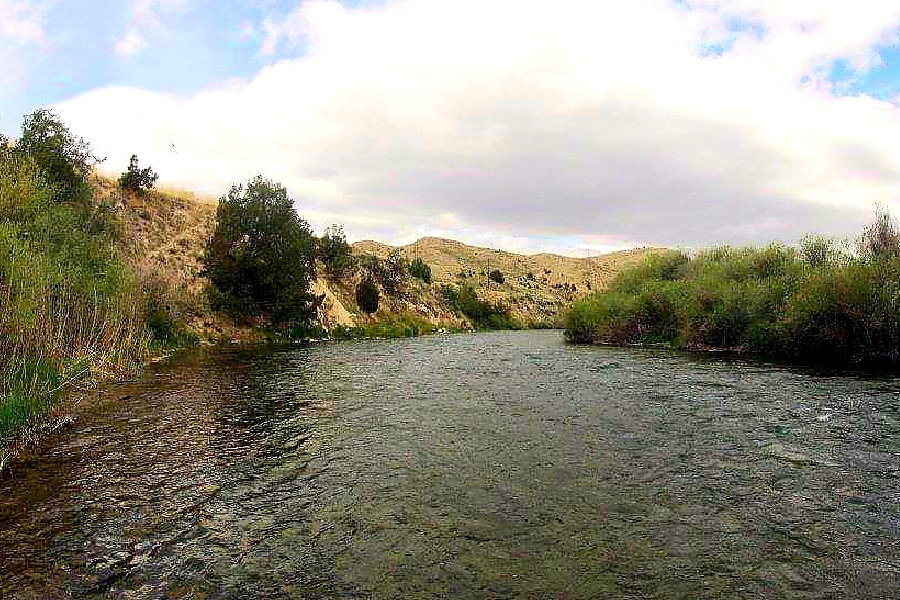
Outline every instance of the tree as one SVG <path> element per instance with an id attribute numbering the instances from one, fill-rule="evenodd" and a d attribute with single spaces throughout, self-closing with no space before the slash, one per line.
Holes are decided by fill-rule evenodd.
<path id="1" fill-rule="evenodd" d="M 152 189 L 159 176 L 149 166 L 143 169 L 139 167 L 137 155 L 132 155 L 130 161 L 127 171 L 123 172 L 119 179 L 119 185 L 121 189 L 136 192 Z"/>
<path id="2" fill-rule="evenodd" d="M 384 265 L 385 268 L 383 273 L 382 284 L 386 291 L 395 293 L 399 291 L 406 279 L 407 273 L 407 265 L 399 250 L 395 248 L 389 255 Z"/>
<path id="3" fill-rule="evenodd" d="M 237 319 L 267 318 L 274 326 L 306 324 L 312 320 L 320 300 L 307 291 L 314 274 L 314 240 L 307 222 L 298 216 L 284 186 L 258 176 L 245 186 L 233 186 L 227 195 L 221 198 L 217 209 L 215 229 L 203 255 L 204 273 L 210 280 L 209 296 L 213 308 L 224 310 Z"/>
<path id="4" fill-rule="evenodd" d="M 488 275 L 489 279 L 499 284 L 503 284 L 505 282 L 505 278 L 500 270 L 496 269 L 490 271 Z"/>
<path id="5" fill-rule="evenodd" d="M 824 266 L 832 263 L 838 255 L 838 250 L 835 246 L 834 241 L 823 236 L 811 235 L 805 235 L 800 242 L 800 257 L 813 268 Z"/>
<path id="6" fill-rule="evenodd" d="M 103 161 L 92 154 L 89 144 L 79 137 L 75 137 L 54 113 L 46 109 L 41 109 L 25 117 L 20 138 L 16 146 L 32 159 L 54 188 L 54 198 L 57 203 L 76 200 L 83 201 L 90 195 L 90 188 L 87 179 L 95 165 Z"/>
<path id="7" fill-rule="evenodd" d="M 408 269 L 411 276 L 419 279 L 426 283 L 431 283 L 432 279 L 432 272 L 430 266 L 425 263 L 422 259 L 417 257 L 410 264 Z"/>
<path id="8" fill-rule="evenodd" d="M 357 285 L 356 292 L 356 303 L 360 309 L 368 314 L 372 314 L 377 311 L 379 304 L 379 292 L 376 284 L 370 277 L 366 277 Z"/>
<path id="9" fill-rule="evenodd" d="M 340 278 L 351 268 L 353 263 L 352 250 L 346 239 L 343 228 L 337 224 L 326 229 L 322 236 L 318 241 L 318 249 L 320 257 L 325 266 L 326 270 L 330 276 Z"/>
<path id="10" fill-rule="evenodd" d="M 875 206 L 875 219 L 873 223 L 866 227 L 859 241 L 859 247 L 860 253 L 864 258 L 872 260 L 888 257 L 895 257 L 900 255 L 900 232 L 893 218 L 887 209 L 880 205 Z"/>

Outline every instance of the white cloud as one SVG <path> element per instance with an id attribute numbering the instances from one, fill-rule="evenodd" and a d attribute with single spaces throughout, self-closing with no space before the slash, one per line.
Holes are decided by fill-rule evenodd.
<path id="1" fill-rule="evenodd" d="M 843 58 L 860 70 L 878 64 L 880 47 L 897 39 L 900 5 L 879 0 L 837 1 L 697 0 L 688 4 L 657 0 L 618 2 L 511 0 L 399 0 L 376 8 L 349 9 L 331 0 L 304 1 L 285 19 L 263 23 L 262 52 L 271 52 L 285 43 L 304 47 L 303 57 L 269 66 L 252 79 L 184 98 L 141 90 L 117 88 L 99 89 L 61 104 L 62 116 L 114 164 L 124 164 L 135 151 L 171 182 L 219 194 L 231 184 L 261 172 L 285 183 L 297 197 L 300 211 L 318 226 L 338 221 L 357 236 L 397 241 L 420 232 L 455 233 L 469 240 L 580 239 L 587 248 L 646 243 L 678 245 L 795 239 L 810 229 L 845 235 L 858 228 L 874 200 L 890 203 L 900 199 L 900 112 L 897 105 L 863 96 L 841 97 L 824 75 L 834 59 Z"/>
<path id="2" fill-rule="evenodd" d="M 147 45 L 145 40 L 142 35 L 135 30 L 129 30 L 120 40 L 116 42 L 114 49 L 117 54 L 124 57 L 128 57 L 133 56 L 138 53 Z"/>
<path id="3" fill-rule="evenodd" d="M 125 35 L 117 40 L 114 45 L 114 51 L 121 57 L 128 58 L 140 53 L 148 44 L 146 35 L 159 33 L 163 27 L 163 17 L 183 12 L 189 7 L 189 0 L 131 0 L 131 6 L 132 18 Z"/>
<path id="4" fill-rule="evenodd" d="M 183 12 L 187 8 L 190 0 L 132 0 L 134 19 L 140 22 L 157 25 L 160 24 L 160 14 Z"/>
<path id="5" fill-rule="evenodd" d="M 44 29 L 44 10 L 43 5 L 26 0 L 0 0 L 0 43 L 10 43 L 21 45 L 36 43 L 42 43 L 46 41 L 46 35 Z"/>

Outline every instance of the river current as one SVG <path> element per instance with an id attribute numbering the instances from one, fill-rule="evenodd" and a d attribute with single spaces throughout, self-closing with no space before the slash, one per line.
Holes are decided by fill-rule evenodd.
<path id="1" fill-rule="evenodd" d="M 288 349 L 197 352 L 149 369 L 139 381 L 111 386 L 38 456 L 0 478 L 0 598 L 40 598 L 899 598 L 900 583 L 900 379 L 819 373 L 763 363 L 652 350 L 566 346 L 556 330 L 432 336 L 406 340 L 347 342 Z"/>

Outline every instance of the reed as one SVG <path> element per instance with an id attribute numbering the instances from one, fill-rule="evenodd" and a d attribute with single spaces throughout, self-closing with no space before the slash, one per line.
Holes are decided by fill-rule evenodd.
<path id="1" fill-rule="evenodd" d="M 52 189 L 27 159 L 13 153 L 0 151 L 0 442 L 25 429 L 37 427 L 46 412 L 74 382 L 117 377 L 135 368 L 146 358 L 149 338 L 144 322 L 144 302 L 135 279 L 114 248 L 114 231 L 98 226 L 98 221 L 81 207 L 53 201 Z"/>

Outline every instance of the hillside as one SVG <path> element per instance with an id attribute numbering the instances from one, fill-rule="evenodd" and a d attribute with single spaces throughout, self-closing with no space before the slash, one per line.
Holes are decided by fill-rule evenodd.
<path id="1" fill-rule="evenodd" d="M 481 298 L 509 306 L 513 313 L 525 322 L 554 323 L 561 309 L 594 290 L 604 289 L 621 269 L 638 261 L 649 252 L 659 251 L 649 248 L 622 251 L 584 258 L 575 258 L 551 254 L 521 255 L 501 250 L 471 246 L 449 239 L 425 237 L 412 244 L 398 248 L 402 256 L 408 260 L 419 257 L 432 268 L 434 286 L 448 285 L 473 287 Z M 354 251 L 360 254 L 372 254 L 384 258 L 396 248 L 366 239 L 353 245 Z M 499 270 L 506 281 L 500 284 L 489 279 L 488 274 L 493 270 Z"/>
<path id="2" fill-rule="evenodd" d="M 371 318 L 359 313 L 354 300 L 354 291 L 361 273 L 354 273 L 341 281 L 328 280 L 322 271 L 313 286 L 314 293 L 326 296 L 320 314 L 320 323 L 327 328 L 337 325 L 354 326 L 406 314 L 422 317 L 440 327 L 466 328 L 471 325 L 466 318 L 445 305 L 440 294 L 441 286 L 472 287 L 480 298 L 508 308 L 512 314 L 526 324 L 558 324 L 561 310 L 577 298 L 607 286 L 621 268 L 637 261 L 653 249 L 630 250 L 586 258 L 573 258 L 550 254 L 520 255 L 500 250 L 470 246 L 453 240 L 437 238 L 424 238 L 413 244 L 399 248 L 401 255 L 409 261 L 418 256 L 432 268 L 433 280 L 429 285 L 412 278 L 400 293 L 384 297 L 378 312 Z M 215 221 L 216 200 L 182 192 L 154 191 L 140 195 L 122 193 L 110 180 L 97 181 L 99 195 L 120 214 L 124 223 L 122 249 L 144 282 L 167 289 L 186 325 L 203 339 L 243 338 L 247 332 L 233 326 L 229 319 L 212 314 L 202 296 L 204 284 L 199 259 Z M 353 244 L 354 255 L 371 254 L 385 259 L 395 248 L 371 240 Z M 502 285 L 490 280 L 488 274 L 495 269 L 501 272 L 505 280 Z"/>

